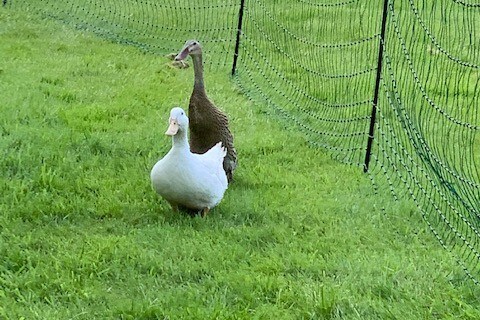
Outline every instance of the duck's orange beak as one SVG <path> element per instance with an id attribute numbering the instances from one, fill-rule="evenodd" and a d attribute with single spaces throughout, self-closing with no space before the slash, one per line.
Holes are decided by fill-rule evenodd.
<path id="1" fill-rule="evenodd" d="M 166 132 L 164 133 L 167 135 L 173 136 L 174 135 L 178 132 L 179 127 L 178 122 L 176 119 L 170 119 L 170 124 Z"/>

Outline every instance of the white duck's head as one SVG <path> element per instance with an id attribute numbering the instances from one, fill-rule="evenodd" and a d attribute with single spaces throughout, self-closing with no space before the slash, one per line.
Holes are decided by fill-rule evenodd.
<path id="1" fill-rule="evenodd" d="M 173 136 L 177 134 L 177 132 L 181 132 L 186 133 L 188 128 L 189 122 L 189 120 L 185 112 L 182 108 L 178 107 L 174 107 L 171 111 L 170 113 L 169 122 L 169 126 L 166 132 L 164 133 L 167 135 Z"/>
<path id="2" fill-rule="evenodd" d="M 200 43 L 196 40 L 187 40 L 184 46 L 180 52 L 175 58 L 176 61 L 183 60 L 189 55 L 201 55 L 202 53 L 202 48 Z"/>

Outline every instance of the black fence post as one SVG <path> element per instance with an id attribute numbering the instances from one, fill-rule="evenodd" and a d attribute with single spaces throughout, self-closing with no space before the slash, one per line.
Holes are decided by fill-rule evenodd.
<path id="1" fill-rule="evenodd" d="M 372 107 L 369 132 L 366 151 L 364 166 L 364 173 L 368 172 L 374 136 L 377 109 L 379 92 L 380 86 L 380 82 L 382 74 L 383 58 L 383 54 L 385 43 L 385 33 L 388 11 L 388 0 L 384 0 L 383 14 L 382 19 L 381 31 L 379 45 L 376 79 Z"/>
<path id="2" fill-rule="evenodd" d="M 235 74 L 236 70 L 237 61 L 239 53 L 240 39 L 242 31 L 243 16 L 245 0 L 241 0 L 239 12 L 239 14 L 236 41 L 235 47 L 235 51 L 233 61 L 232 71 L 231 72 L 232 76 Z"/>

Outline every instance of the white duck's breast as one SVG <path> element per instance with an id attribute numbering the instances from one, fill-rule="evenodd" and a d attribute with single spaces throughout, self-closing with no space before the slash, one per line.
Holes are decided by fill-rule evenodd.
<path id="1" fill-rule="evenodd" d="M 151 179 L 156 192 L 167 200 L 194 209 L 212 208 L 220 202 L 226 189 L 221 180 L 215 175 L 209 172 L 203 163 L 196 161 L 195 156 L 191 154 L 172 149 L 165 157 L 156 163 L 151 172 Z"/>

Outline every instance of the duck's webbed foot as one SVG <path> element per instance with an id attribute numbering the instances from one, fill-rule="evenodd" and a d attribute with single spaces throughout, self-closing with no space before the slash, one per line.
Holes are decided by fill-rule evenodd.
<path id="1" fill-rule="evenodd" d="M 204 218 L 208 213 L 210 209 L 211 208 L 205 207 L 207 208 L 202 209 L 200 212 L 201 217 Z"/>
<path id="2" fill-rule="evenodd" d="M 179 212 L 179 208 L 177 204 L 170 202 L 169 203 L 172 209 L 175 213 Z"/>

